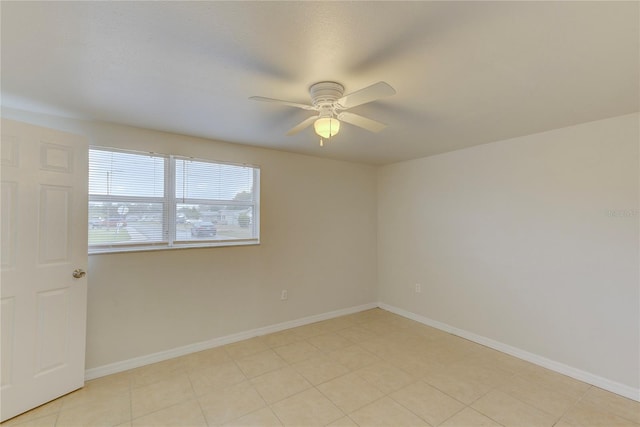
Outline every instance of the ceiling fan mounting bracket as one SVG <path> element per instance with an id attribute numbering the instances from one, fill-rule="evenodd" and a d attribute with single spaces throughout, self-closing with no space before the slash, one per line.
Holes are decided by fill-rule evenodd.
<path id="1" fill-rule="evenodd" d="M 344 92 L 344 88 L 341 84 L 334 82 L 327 81 L 316 83 L 310 86 L 309 90 L 312 100 L 312 105 L 320 111 L 330 108 L 332 111 L 337 100 L 343 96 Z"/>

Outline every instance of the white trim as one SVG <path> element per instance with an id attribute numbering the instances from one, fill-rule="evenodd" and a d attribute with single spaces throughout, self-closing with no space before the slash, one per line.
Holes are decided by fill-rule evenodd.
<path id="1" fill-rule="evenodd" d="M 361 305 L 310 316 L 233 334 L 175 348 L 143 356 L 133 358 L 85 370 L 85 380 L 89 380 L 135 368 L 185 355 L 196 352 L 236 342 L 255 337 L 313 323 L 379 307 L 377 303 L 369 303 Z"/>
<path id="2" fill-rule="evenodd" d="M 379 303 L 378 307 L 391 312 L 415 321 L 444 331 L 524 360 L 609 391 L 636 401 L 640 401 L 640 388 L 634 388 L 573 367 L 520 349 L 462 329 L 457 328 L 441 322 L 383 303 Z"/>

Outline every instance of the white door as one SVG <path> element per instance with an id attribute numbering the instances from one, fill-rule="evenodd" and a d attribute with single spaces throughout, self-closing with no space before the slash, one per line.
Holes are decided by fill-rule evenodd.
<path id="1" fill-rule="evenodd" d="M 1 131 L 1 320 L 1 399 L 0 420 L 5 420 L 83 386 L 84 378 L 87 277 L 73 278 L 74 269 L 85 270 L 87 265 L 87 167 L 88 147 L 84 137 L 3 119 Z"/>

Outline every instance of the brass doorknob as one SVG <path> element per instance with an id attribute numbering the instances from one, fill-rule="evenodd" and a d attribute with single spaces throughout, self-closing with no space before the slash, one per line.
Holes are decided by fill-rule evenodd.
<path id="1" fill-rule="evenodd" d="M 86 272 L 81 269 L 77 269 L 73 271 L 72 276 L 77 279 L 84 277 L 86 274 Z"/>

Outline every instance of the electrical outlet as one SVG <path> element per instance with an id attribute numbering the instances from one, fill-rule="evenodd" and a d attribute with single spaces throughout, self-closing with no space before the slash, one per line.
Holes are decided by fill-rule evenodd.
<path id="1" fill-rule="evenodd" d="M 279 299 L 283 300 L 283 301 L 288 299 L 288 291 L 285 289 L 281 291 L 281 298 Z"/>
<path id="2" fill-rule="evenodd" d="M 421 284 L 415 284 L 415 292 L 417 293 L 421 293 Z"/>

